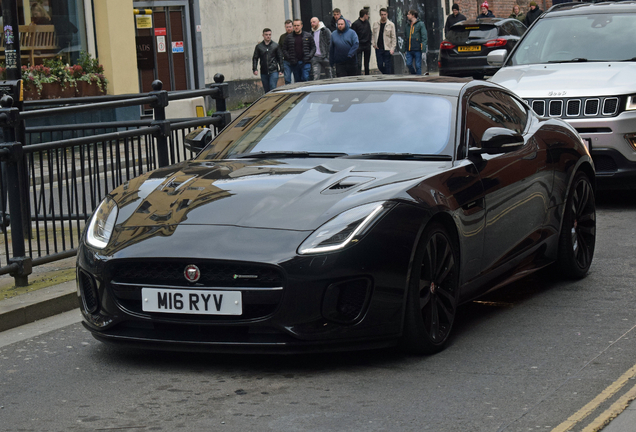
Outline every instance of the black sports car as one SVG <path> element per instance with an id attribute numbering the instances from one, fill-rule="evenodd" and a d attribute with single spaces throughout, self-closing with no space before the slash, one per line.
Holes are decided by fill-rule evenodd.
<path id="1" fill-rule="evenodd" d="M 493 51 L 504 49 L 509 53 L 514 47 L 525 32 L 526 26 L 515 18 L 485 18 L 481 19 L 462 21 L 450 27 L 445 39 L 440 45 L 438 65 L 440 76 L 447 76 L 471 77 L 483 79 L 485 75 L 493 75 L 501 68 L 497 66 L 490 66 L 487 61 L 488 54 Z"/>
<path id="2" fill-rule="evenodd" d="M 592 262 L 595 239 L 594 169 L 588 152 L 575 130 L 561 120 L 541 118 L 511 92 L 495 84 L 453 78 L 376 76 L 348 78 L 283 87 L 263 96 L 211 141 L 195 159 L 148 173 L 123 184 L 108 195 L 90 219 L 78 252 L 77 277 L 84 325 L 101 341 L 155 348 L 236 352 L 339 350 L 399 344 L 411 352 L 432 353 L 442 349 L 449 337 L 459 304 L 555 262 L 567 277 L 583 278 Z M 205 130 L 191 133 L 191 145 L 207 135 Z"/>

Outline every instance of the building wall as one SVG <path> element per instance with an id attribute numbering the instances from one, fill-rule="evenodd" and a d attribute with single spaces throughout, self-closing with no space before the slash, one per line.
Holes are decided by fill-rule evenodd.
<path id="1" fill-rule="evenodd" d="M 99 55 L 99 61 L 104 67 L 105 74 L 109 81 L 108 88 L 108 94 L 116 94 L 139 93 L 135 40 L 135 24 L 130 0 L 111 0 L 107 1 L 94 1 L 95 30 L 97 47 Z"/>
<path id="2" fill-rule="evenodd" d="M 489 8 L 497 18 L 506 18 L 512 13 L 512 9 L 515 4 L 519 5 L 522 12 L 526 13 L 529 9 L 528 3 L 533 0 L 488 0 Z M 484 0 L 455 0 L 454 2 L 460 6 L 460 11 L 469 19 L 473 19 L 477 17 L 480 12 L 480 7 Z M 535 0 L 540 9 L 544 11 L 548 9 L 552 6 L 552 0 Z M 446 14 L 447 15 L 451 13 L 450 9 Z M 451 0 L 451 6 L 454 1 Z"/>

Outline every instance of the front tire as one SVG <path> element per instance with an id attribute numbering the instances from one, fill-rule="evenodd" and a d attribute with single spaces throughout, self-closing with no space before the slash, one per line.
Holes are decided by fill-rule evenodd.
<path id="1" fill-rule="evenodd" d="M 421 354 L 431 354 L 441 351 L 446 345 L 455 319 L 458 301 L 459 285 L 459 249 L 456 239 L 441 224 L 433 223 L 425 229 L 416 253 L 411 272 L 406 308 L 404 333 L 402 341 L 403 347 L 409 352 Z"/>
<path id="2" fill-rule="evenodd" d="M 583 172 L 577 173 L 571 186 L 563 216 L 562 227 L 559 239 L 559 246 L 557 266 L 564 277 L 572 279 L 580 279 L 586 276 L 592 262 L 595 245 L 596 225 L 594 192 L 590 180 Z"/>

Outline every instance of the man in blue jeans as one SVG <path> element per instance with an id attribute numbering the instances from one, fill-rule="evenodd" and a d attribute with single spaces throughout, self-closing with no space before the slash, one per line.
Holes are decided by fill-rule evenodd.
<path id="1" fill-rule="evenodd" d="M 316 48 L 313 36 L 309 33 L 302 30 L 302 21 L 296 18 L 293 22 L 293 32 L 286 37 L 283 49 L 284 56 L 289 62 L 295 82 L 301 82 L 308 81 L 311 68 L 311 59 L 315 56 Z"/>
<path id="2" fill-rule="evenodd" d="M 262 33 L 263 37 L 263 41 L 256 46 L 253 56 L 253 71 L 254 75 L 258 75 L 257 68 L 258 63 L 260 59 L 260 69 L 262 83 L 265 93 L 276 88 L 278 81 L 278 77 L 283 75 L 282 68 L 282 53 L 277 43 L 271 40 L 272 33 L 270 28 L 265 28 Z"/>
<path id="3" fill-rule="evenodd" d="M 286 32 L 282 34 L 279 38 L 278 44 L 280 49 L 283 54 L 283 60 L 284 78 L 285 84 L 291 84 L 291 67 L 287 58 L 284 57 L 284 50 L 285 40 L 287 36 L 293 32 L 293 22 L 290 18 L 285 21 L 285 28 Z"/>
<path id="4" fill-rule="evenodd" d="M 411 25 L 405 30 L 406 54 L 406 64 L 411 74 L 422 75 L 422 52 L 427 48 L 427 31 L 423 22 L 418 19 L 418 12 L 414 10 L 410 10 L 407 14 L 407 19 Z"/>

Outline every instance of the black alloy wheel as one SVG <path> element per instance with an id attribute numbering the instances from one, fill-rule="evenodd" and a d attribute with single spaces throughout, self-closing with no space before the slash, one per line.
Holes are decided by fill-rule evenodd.
<path id="1" fill-rule="evenodd" d="M 406 309 L 403 345 L 408 351 L 421 354 L 431 354 L 441 351 L 444 347 L 449 337 L 456 314 L 458 299 L 459 269 L 459 249 L 456 241 L 442 225 L 435 223 L 425 229 L 412 268 Z"/>
<path id="2" fill-rule="evenodd" d="M 595 202 L 594 192 L 589 178 L 583 173 L 579 171 L 574 178 L 566 204 L 559 241 L 558 266 L 563 276 L 574 279 L 580 279 L 586 275 L 591 265 L 594 253 L 596 229 Z"/>

